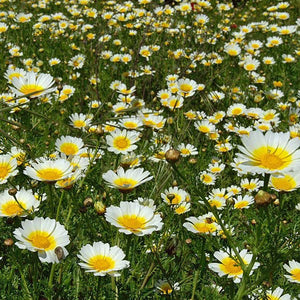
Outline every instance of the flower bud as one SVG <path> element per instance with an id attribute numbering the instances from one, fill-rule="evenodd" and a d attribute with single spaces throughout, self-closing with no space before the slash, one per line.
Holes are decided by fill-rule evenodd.
<path id="1" fill-rule="evenodd" d="M 257 206 L 266 206 L 270 204 L 272 199 L 272 195 L 267 192 L 266 192 L 262 190 L 260 190 L 256 195 L 254 199 Z"/>
<path id="2" fill-rule="evenodd" d="M 98 215 L 101 215 L 105 213 L 106 209 L 106 208 L 105 204 L 101 201 L 97 201 L 96 203 L 95 201 L 94 207 Z"/>
<path id="3" fill-rule="evenodd" d="M 179 151 L 175 149 L 170 149 L 165 153 L 165 157 L 168 162 L 171 163 L 177 162 L 180 158 L 180 151 Z"/>

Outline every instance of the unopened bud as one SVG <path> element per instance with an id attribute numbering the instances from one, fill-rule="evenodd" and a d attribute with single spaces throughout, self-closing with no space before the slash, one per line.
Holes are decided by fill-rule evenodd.
<path id="1" fill-rule="evenodd" d="M 12 238 L 8 238 L 4 240 L 4 245 L 7 246 L 11 246 L 15 243 L 14 242 Z"/>
<path id="2" fill-rule="evenodd" d="M 272 195 L 267 192 L 266 192 L 262 190 L 260 190 L 257 194 L 254 199 L 255 199 L 255 202 L 257 206 L 266 206 L 270 204 L 272 199 Z"/>
<path id="3" fill-rule="evenodd" d="M 196 164 L 197 163 L 197 159 L 194 158 L 190 158 L 188 162 L 191 164 Z"/>
<path id="4" fill-rule="evenodd" d="M 8 190 L 8 194 L 11 196 L 17 195 L 15 194 L 18 192 L 16 188 L 12 188 Z"/>
<path id="5" fill-rule="evenodd" d="M 56 247 L 54 251 L 59 261 L 63 260 L 65 257 L 65 255 L 62 247 L 58 246 L 59 247 Z"/>
<path id="6" fill-rule="evenodd" d="M 177 162 L 180 158 L 180 151 L 179 151 L 175 149 L 170 149 L 165 153 L 165 157 L 168 162 L 171 163 Z"/>
<path id="7" fill-rule="evenodd" d="M 83 203 L 85 207 L 88 207 L 92 205 L 93 201 L 93 199 L 89 197 L 85 199 Z"/>
<path id="8" fill-rule="evenodd" d="M 94 207 L 98 215 L 101 215 L 105 213 L 106 209 L 106 208 L 105 204 L 101 201 L 97 201 L 96 203 L 95 201 Z"/>

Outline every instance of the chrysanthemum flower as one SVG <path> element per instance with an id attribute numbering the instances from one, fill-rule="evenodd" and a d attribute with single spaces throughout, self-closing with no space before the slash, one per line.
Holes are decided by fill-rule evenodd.
<path id="1" fill-rule="evenodd" d="M 0 184 L 2 184 L 6 183 L 8 178 L 12 176 L 14 176 L 18 173 L 17 166 L 17 160 L 11 156 L 7 154 L 3 155 L 0 155 Z"/>
<path id="2" fill-rule="evenodd" d="M 300 283 L 300 263 L 294 260 L 292 260 L 287 263 L 289 264 L 284 264 L 283 267 L 287 272 L 291 274 L 292 275 L 284 275 L 288 280 L 289 281 L 295 283 Z"/>
<path id="3" fill-rule="evenodd" d="M 111 247 L 108 243 L 98 242 L 94 242 L 93 245 L 88 244 L 82 247 L 78 255 L 77 255 L 83 262 L 79 263 L 80 266 L 88 272 L 93 272 L 95 276 L 103 276 L 108 275 L 116 277 L 120 275 L 119 271 L 125 268 L 128 268 L 130 264 L 128 260 L 124 260 L 125 256 L 124 252 L 117 246 Z"/>
<path id="4" fill-rule="evenodd" d="M 217 272 L 219 276 L 229 275 L 228 276 L 228 278 L 233 278 L 234 283 L 238 283 L 240 282 L 242 277 L 243 277 L 243 271 L 241 267 L 240 263 L 234 255 L 231 250 L 227 249 L 227 251 L 225 252 L 221 250 L 222 251 L 217 251 L 214 253 L 214 257 L 218 259 L 221 263 L 212 263 L 208 264 L 208 267 L 215 272 Z M 244 249 L 239 253 L 242 259 L 244 264 L 247 265 L 249 264 L 251 260 L 253 255 L 248 253 L 246 249 Z M 250 276 L 254 269 L 258 268 L 260 264 L 257 262 L 255 262 L 250 273 Z"/>
<path id="5" fill-rule="evenodd" d="M 68 156 L 71 156 L 78 155 L 82 152 L 79 150 L 81 150 L 84 145 L 84 144 L 81 138 L 78 138 L 70 136 L 62 136 L 61 138 L 57 139 L 55 144 L 56 148 L 56 150 Z"/>
<path id="6" fill-rule="evenodd" d="M 34 252 L 38 251 L 38 255 L 41 262 L 54 263 L 60 263 L 55 251 L 59 246 L 62 249 L 64 257 L 68 255 L 68 251 L 63 247 L 70 243 L 68 232 L 66 231 L 64 226 L 52 219 L 48 218 L 37 217 L 32 220 L 26 220 L 21 223 L 22 228 L 17 228 L 14 232 L 14 237 L 19 241 L 15 244 L 21 249 L 27 249 L 30 251 Z"/>
<path id="7" fill-rule="evenodd" d="M 168 295 L 172 294 L 174 288 L 175 291 L 180 290 L 180 287 L 178 282 L 173 284 L 173 287 L 171 287 L 170 283 L 166 280 L 158 280 L 158 281 L 155 285 L 156 288 L 160 294 L 164 295 Z"/>
<path id="8" fill-rule="evenodd" d="M 139 132 L 116 129 L 115 131 L 111 132 L 111 134 L 107 136 L 106 137 L 106 141 L 108 146 L 108 151 L 118 154 L 120 153 L 125 154 L 136 149 L 137 147 L 138 146 L 134 144 L 140 139 L 138 133 Z"/>
<path id="9" fill-rule="evenodd" d="M 295 190 L 300 187 L 300 172 L 291 171 L 289 172 L 285 172 L 271 175 L 269 183 L 270 187 L 277 191 L 286 191 L 286 192 Z"/>
<path id="10" fill-rule="evenodd" d="M 244 161 L 238 166 L 242 169 L 248 172 L 255 173 L 273 173 L 285 171 L 292 169 L 296 169 L 300 167 L 300 139 L 290 139 L 290 133 L 276 133 L 268 131 L 265 135 L 259 131 L 253 131 L 247 136 L 243 136 L 241 139 L 244 146 L 240 146 L 237 148 L 243 153 L 238 153 L 237 157 Z"/>
<path id="11" fill-rule="evenodd" d="M 26 156 L 26 152 L 23 150 L 14 146 L 15 147 L 12 147 L 9 154 L 11 155 L 11 157 L 16 159 L 17 160 L 17 164 L 20 165 L 24 162 Z"/>
<path id="12" fill-rule="evenodd" d="M 4 75 L 5 78 L 11 83 L 11 82 L 13 78 L 17 78 L 24 77 L 26 75 L 26 71 L 23 69 L 19 68 L 15 68 L 13 69 L 8 69 Z"/>
<path id="13" fill-rule="evenodd" d="M 8 190 L 6 190 L 0 194 L 0 216 L 3 217 L 25 216 L 29 213 L 37 210 L 40 203 L 36 198 L 31 191 L 30 191 L 23 188 L 21 190 L 16 192 L 15 196 L 11 196 L 8 192 Z"/>
<path id="14" fill-rule="evenodd" d="M 266 291 L 266 299 L 269 300 L 291 300 L 291 296 L 288 294 L 286 294 L 282 295 L 284 291 L 282 288 L 278 287 L 273 291 L 271 290 Z M 260 299 L 262 299 L 261 297 Z"/>
<path id="15" fill-rule="evenodd" d="M 12 85 L 11 90 L 18 96 L 28 95 L 27 97 L 33 98 L 36 97 L 50 93 L 56 90 L 56 87 L 51 87 L 54 85 L 54 81 L 52 76 L 48 74 L 37 74 L 33 72 L 27 72 L 26 75 L 18 77 L 13 77 L 11 81 L 12 81 Z"/>
<path id="16" fill-rule="evenodd" d="M 250 180 L 247 178 L 245 178 L 241 180 L 240 186 L 244 189 L 248 191 L 256 191 L 261 187 L 263 186 L 263 181 L 259 180 L 258 178 L 254 179 L 250 179 Z"/>
<path id="17" fill-rule="evenodd" d="M 193 217 L 193 216 L 186 219 L 187 222 L 186 222 L 182 225 L 189 231 L 200 234 L 209 234 L 216 235 L 219 230 L 221 229 L 220 225 L 217 224 L 214 217 L 213 217 L 212 213 L 209 213 L 202 216 L 197 217 Z"/>
<path id="18" fill-rule="evenodd" d="M 69 161 L 68 161 L 64 159 L 59 159 L 53 160 L 44 158 L 40 158 L 37 163 L 32 163 L 31 166 L 27 166 L 24 171 L 24 174 L 36 180 L 49 182 L 61 180 L 66 178 L 70 176 L 72 172 L 72 167 Z"/>
<path id="19" fill-rule="evenodd" d="M 236 209 L 240 209 L 249 208 L 249 204 L 250 205 L 254 203 L 254 198 L 252 196 L 248 195 L 243 196 L 243 198 L 240 194 L 237 198 L 238 199 L 234 199 L 234 208 Z"/>
<path id="20" fill-rule="evenodd" d="M 131 169 L 125 170 L 121 167 L 117 169 L 117 173 L 113 172 L 115 171 L 110 170 L 102 175 L 102 178 L 108 183 L 110 187 L 119 189 L 121 192 L 130 191 L 136 187 L 152 179 L 153 177 L 154 176 L 149 176 L 150 172 L 146 171 L 145 172 L 143 168 Z"/>
<path id="21" fill-rule="evenodd" d="M 176 205 L 181 203 L 185 201 L 190 201 L 190 196 L 187 192 L 182 189 L 180 189 L 177 187 L 170 187 L 170 188 L 164 191 L 164 193 L 161 193 L 161 197 L 163 200 L 165 202 L 170 205 Z"/>
<path id="22" fill-rule="evenodd" d="M 150 234 L 154 231 L 160 231 L 163 225 L 160 215 L 155 213 L 154 209 L 148 206 L 144 206 L 139 204 L 135 202 L 121 202 L 119 207 L 115 206 L 111 206 L 106 209 L 105 217 L 108 222 L 115 226 L 119 228 L 119 232 L 127 234 L 134 234 L 140 236 Z"/>
<path id="23" fill-rule="evenodd" d="M 182 143 L 178 146 L 178 150 L 180 151 L 182 157 L 187 157 L 191 155 L 197 155 L 198 153 L 198 151 L 196 147 L 190 144 L 186 144 L 186 145 Z"/>
<path id="24" fill-rule="evenodd" d="M 81 129 L 83 132 L 85 129 L 85 128 L 91 125 L 91 119 L 86 115 L 82 113 L 78 114 L 79 113 L 75 113 L 70 116 L 71 123 L 70 121 L 70 123 L 74 128 Z"/>
<path id="25" fill-rule="evenodd" d="M 197 87 L 198 87 L 197 83 L 193 80 L 185 78 L 186 79 L 179 79 L 177 82 L 178 92 L 181 96 L 185 97 L 189 97 L 193 95 L 194 95 L 195 91 L 197 91 Z"/>

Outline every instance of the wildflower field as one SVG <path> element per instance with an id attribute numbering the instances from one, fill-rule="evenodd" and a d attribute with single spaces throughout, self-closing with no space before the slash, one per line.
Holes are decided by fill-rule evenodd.
<path id="1" fill-rule="evenodd" d="M 0 299 L 139 299 L 184 299 L 226 300 L 259 299 L 278 300 L 299 299 L 300 267 L 300 159 L 299 24 L 300 1 L 256 0 L 227 1 L 203 0 L 130 0 L 0 0 L 0 241 Z"/>

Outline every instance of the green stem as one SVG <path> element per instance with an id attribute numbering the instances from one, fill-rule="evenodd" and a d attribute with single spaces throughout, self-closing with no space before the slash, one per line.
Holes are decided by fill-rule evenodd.
<path id="1" fill-rule="evenodd" d="M 199 273 L 198 269 L 197 271 L 196 269 L 194 276 L 193 283 L 193 287 L 191 300 L 194 300 L 195 299 L 195 295 L 197 284 Z"/>
<path id="2" fill-rule="evenodd" d="M 60 210 L 62 202 L 64 195 L 64 190 L 62 190 L 62 191 L 59 202 L 57 209 L 56 216 L 56 222 L 58 219 Z"/>
<path id="3" fill-rule="evenodd" d="M 265 192 L 268 188 L 269 181 L 270 177 L 270 174 L 266 173 L 265 172 L 264 181 L 264 190 Z"/>
<path id="4" fill-rule="evenodd" d="M 118 294 L 118 289 L 116 283 L 116 279 L 113 275 L 111 278 L 111 285 L 112 289 L 115 294 L 115 299 L 117 300 L 119 299 Z"/>
<path id="5" fill-rule="evenodd" d="M 150 266 L 144 279 L 140 288 L 141 291 L 146 285 L 152 274 L 152 273 L 155 268 L 155 262 L 153 261 Z"/>
<path id="6" fill-rule="evenodd" d="M 51 290 L 52 288 L 54 275 L 55 269 L 55 263 L 52 263 L 51 269 L 49 277 L 48 285 Z"/>

